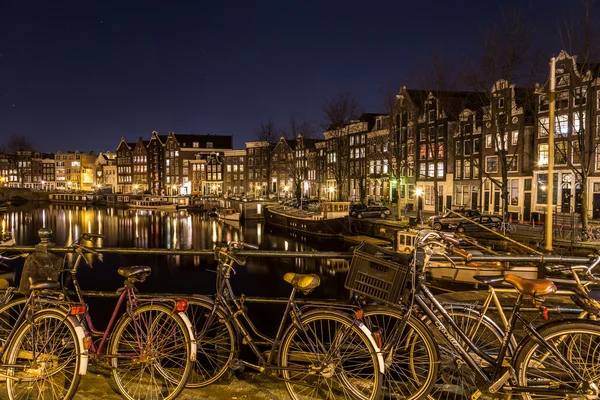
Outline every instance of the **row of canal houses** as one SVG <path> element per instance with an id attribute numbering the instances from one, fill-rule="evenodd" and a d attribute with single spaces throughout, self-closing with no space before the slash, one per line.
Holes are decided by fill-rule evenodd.
<path id="1" fill-rule="evenodd" d="M 501 214 L 505 198 L 509 212 L 515 220 L 531 220 L 535 213 L 546 212 L 549 116 L 548 83 L 532 88 L 520 88 L 508 81 L 500 79 L 484 92 L 471 92 L 400 89 L 391 113 L 363 114 L 358 118 L 333 126 L 324 133 L 324 139 L 308 139 L 299 135 L 293 140 L 281 138 L 278 142 L 259 141 L 247 142 L 244 150 L 233 149 L 233 136 L 176 134 L 161 135 L 153 131 L 149 140 L 139 139 L 131 144 L 123 137 L 114 154 L 86 155 L 77 152 L 57 153 L 53 164 L 50 156 L 42 157 L 43 163 L 27 151 L 15 159 L 0 153 L 0 183 L 21 187 L 25 181 L 39 190 L 41 180 L 49 188 L 90 190 L 101 187 L 124 193 L 141 192 L 170 195 L 244 195 L 250 197 L 307 197 L 324 199 L 393 201 L 405 209 L 414 209 L 418 202 L 424 211 L 439 212 L 445 208 L 468 207 Z M 598 152 L 600 117 L 600 75 L 597 65 L 581 65 L 563 50 L 556 59 L 556 94 L 554 192 L 555 212 L 580 212 L 583 205 L 591 217 L 600 218 L 600 158 Z M 47 174 L 27 173 L 26 168 L 42 171 L 42 163 Z M 57 176 L 49 175 L 53 165 Z"/>

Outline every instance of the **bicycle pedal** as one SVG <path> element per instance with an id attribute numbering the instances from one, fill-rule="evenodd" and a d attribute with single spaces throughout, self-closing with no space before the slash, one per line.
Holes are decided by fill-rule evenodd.
<path id="1" fill-rule="evenodd" d="M 232 359 L 229 364 L 229 368 L 232 370 L 237 371 L 243 370 L 244 369 L 244 365 L 240 359 Z"/>

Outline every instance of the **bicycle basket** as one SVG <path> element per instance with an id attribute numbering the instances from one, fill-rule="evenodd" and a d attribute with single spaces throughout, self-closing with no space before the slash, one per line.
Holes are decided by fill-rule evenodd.
<path id="1" fill-rule="evenodd" d="M 355 249 L 348 274 L 345 283 L 345 288 L 372 299 L 391 304 L 398 304 L 405 292 L 408 273 L 410 269 L 407 257 L 365 242 L 364 242 Z"/>
<path id="2" fill-rule="evenodd" d="M 51 253 L 39 252 L 32 252 L 26 259 L 23 267 L 19 287 L 19 292 L 25 294 L 30 294 L 30 277 L 33 282 L 41 280 L 45 280 L 49 279 L 53 280 L 57 280 L 63 265 L 63 258 Z"/>

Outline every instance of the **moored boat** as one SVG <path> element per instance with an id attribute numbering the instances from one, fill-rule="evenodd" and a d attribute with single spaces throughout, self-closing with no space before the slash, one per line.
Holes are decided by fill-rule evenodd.
<path id="1" fill-rule="evenodd" d="M 428 278 L 442 284 L 445 282 L 453 284 L 471 284 L 476 286 L 480 283 L 473 277 L 478 276 L 495 276 L 509 274 L 517 275 L 524 278 L 534 279 L 538 278 L 538 266 L 533 264 L 529 264 L 493 261 L 489 262 L 465 261 L 458 261 L 453 264 L 448 261 L 431 261 L 427 268 Z M 414 250 L 414 241 L 417 230 L 409 229 L 404 231 L 398 231 L 396 237 L 395 250 L 400 253 L 409 254 Z M 475 256 L 493 254 L 504 255 L 497 252 L 492 252 L 484 247 L 479 245 L 474 239 L 461 236 L 456 238 L 465 243 L 460 246 Z"/>
<path id="2" fill-rule="evenodd" d="M 217 215 L 218 219 L 222 221 L 233 222 L 238 222 L 239 224 L 241 217 L 241 212 L 238 210 L 230 208 L 221 208 L 217 210 Z"/>
<path id="3" fill-rule="evenodd" d="M 131 199 L 128 204 L 128 208 L 139 209 L 151 210 L 170 211 L 176 211 L 177 205 L 174 203 L 165 202 L 163 199 L 158 199 L 151 197 L 143 197 L 140 199 Z"/>
<path id="4" fill-rule="evenodd" d="M 350 229 L 348 217 L 350 202 L 339 202 L 327 201 L 320 204 L 320 212 L 305 211 L 297 208 L 283 205 L 272 205 L 265 207 L 265 215 L 266 223 L 280 228 L 307 233 L 311 235 L 327 237 L 339 237 L 345 234 L 350 234 Z"/>

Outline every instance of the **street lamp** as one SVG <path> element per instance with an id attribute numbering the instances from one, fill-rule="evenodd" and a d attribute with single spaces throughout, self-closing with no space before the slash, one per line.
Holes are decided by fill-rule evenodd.
<path id="1" fill-rule="evenodd" d="M 423 225 L 422 214 L 422 197 L 423 191 L 421 188 L 417 188 L 416 190 L 417 202 L 417 221 L 421 221 L 421 225 Z"/>
<path id="2" fill-rule="evenodd" d="M 41 181 L 42 189 L 43 190 L 45 190 L 45 183 L 47 183 L 43 180 Z"/>
<path id="3" fill-rule="evenodd" d="M 330 186 L 328 190 L 329 190 L 330 196 L 330 200 L 333 200 L 334 190 L 335 190 L 333 186 Z"/>
<path id="4" fill-rule="evenodd" d="M 259 196 L 261 189 L 261 185 L 259 184 L 257 184 L 255 188 L 256 189 L 256 193 L 255 197 L 259 197 Z"/>
<path id="5" fill-rule="evenodd" d="M 287 201 L 289 188 L 286 184 L 286 186 L 284 186 L 285 197 Z"/>
<path id="6" fill-rule="evenodd" d="M 178 185 L 174 184 L 172 186 L 172 195 L 175 195 L 176 194 L 177 186 Z"/>
<path id="7" fill-rule="evenodd" d="M 134 192 L 137 193 L 139 188 L 139 185 L 138 184 L 134 184 L 133 187 Z"/>

